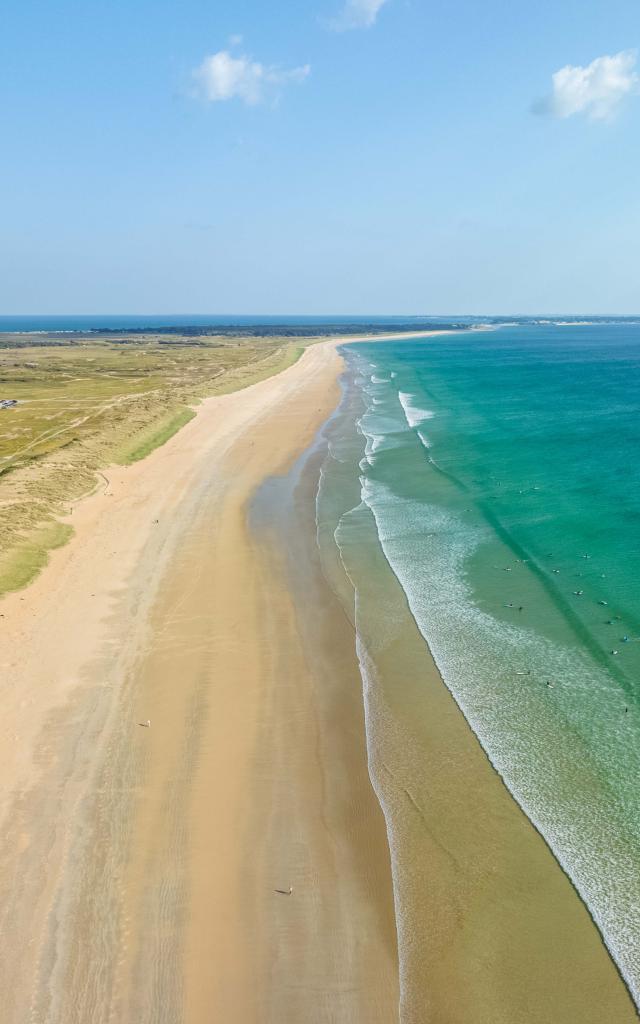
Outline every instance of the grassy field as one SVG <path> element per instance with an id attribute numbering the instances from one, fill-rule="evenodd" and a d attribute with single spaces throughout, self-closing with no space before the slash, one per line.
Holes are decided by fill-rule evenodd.
<path id="1" fill-rule="evenodd" d="M 282 370 L 300 356 L 306 341 L 275 338 L 166 338 L 151 335 L 134 338 L 74 338 L 71 343 L 39 346 L 19 344 L 0 346 L 0 400 L 15 400 L 17 404 L 0 410 L 0 594 L 23 586 L 46 564 L 47 552 L 65 541 L 71 531 L 56 520 L 67 511 L 70 502 L 95 488 L 99 469 L 113 462 L 124 464 L 144 457 L 174 434 L 194 415 L 194 408 L 205 396 L 236 390 Z"/>

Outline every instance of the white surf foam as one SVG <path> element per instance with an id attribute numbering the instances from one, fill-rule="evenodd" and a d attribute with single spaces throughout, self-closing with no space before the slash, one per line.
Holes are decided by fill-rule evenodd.
<path id="1" fill-rule="evenodd" d="M 426 409 L 417 404 L 416 398 L 415 394 L 399 391 L 398 398 L 401 404 L 408 424 L 412 430 L 424 422 L 433 418 L 435 414 L 433 410 Z"/>
<path id="2" fill-rule="evenodd" d="M 545 838 L 585 901 L 636 1001 L 640 1003 L 640 882 L 637 869 L 640 835 L 630 833 L 629 821 L 640 821 L 640 802 L 635 786 L 621 781 L 616 792 L 602 784 L 601 769 L 617 765 L 619 780 L 638 778 L 638 752 L 628 745 L 628 729 L 621 730 L 620 696 L 611 680 L 585 653 L 553 644 L 523 625 L 506 623 L 477 608 L 464 571 L 469 556 L 486 538 L 490 528 L 472 527 L 438 507 L 398 497 L 380 481 L 362 478 L 362 498 L 373 514 L 381 545 L 388 562 L 404 590 L 411 612 L 435 659 L 445 681 L 490 758 L 520 805 Z M 587 815 L 574 787 L 589 793 Z M 552 692 L 543 684 L 546 677 L 558 681 Z M 532 671 L 530 679 L 517 673 L 524 664 Z"/>

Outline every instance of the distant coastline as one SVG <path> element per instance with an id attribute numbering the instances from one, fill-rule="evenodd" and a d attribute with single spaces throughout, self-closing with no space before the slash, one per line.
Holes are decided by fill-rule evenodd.
<path id="1" fill-rule="evenodd" d="M 640 315 L 545 314 L 508 316 L 502 315 L 471 316 L 454 314 L 405 316 L 401 315 L 371 316 L 294 316 L 288 315 L 266 316 L 184 314 L 178 315 L 123 315 L 76 315 L 0 316 L 0 338 L 5 335 L 45 338 L 62 336 L 66 339 L 78 335 L 108 336 L 126 334 L 137 336 L 145 334 L 199 336 L 301 337 L 395 334 L 468 329 L 481 326 L 498 326 L 547 324 L 557 326 L 583 326 L 587 324 L 640 323 Z"/>

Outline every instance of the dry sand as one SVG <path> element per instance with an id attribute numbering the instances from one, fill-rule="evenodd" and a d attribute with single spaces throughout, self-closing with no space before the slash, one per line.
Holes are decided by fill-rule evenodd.
<path id="1" fill-rule="evenodd" d="M 315 346 L 283 374 L 238 393 L 205 401 L 196 419 L 143 463 L 107 472 L 108 483 L 72 511 L 76 535 L 28 590 L 2 601 L 2 679 L 0 899 L 3 941 L 0 981 L 6 1023 L 88 1024 L 227 1020 L 237 1022 L 393 1021 L 397 1016 L 397 974 L 388 847 L 382 815 L 368 780 L 361 701 L 343 705 L 344 727 L 357 738 L 348 761 L 334 764 L 322 756 L 325 733 L 335 722 L 317 689 L 297 634 L 294 610 L 276 564 L 248 538 L 244 503 L 265 475 L 276 472 L 303 448 L 337 402 L 340 361 L 331 343 Z M 360 885 L 345 819 L 333 812 L 331 792 L 347 790 L 372 885 Z M 291 897 L 274 892 L 294 886 Z"/>

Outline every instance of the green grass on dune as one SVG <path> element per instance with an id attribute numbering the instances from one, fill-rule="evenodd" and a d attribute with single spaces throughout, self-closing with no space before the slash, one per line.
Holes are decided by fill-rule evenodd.
<path id="1" fill-rule="evenodd" d="M 191 420 L 195 417 L 196 411 L 190 408 L 184 408 L 170 414 L 159 421 L 155 421 L 147 428 L 139 432 L 132 443 L 125 447 L 115 455 L 114 461 L 120 464 L 131 464 L 144 458 L 167 441 Z"/>
<path id="2" fill-rule="evenodd" d="M 50 552 L 66 543 L 74 533 L 72 527 L 66 524 L 53 522 L 33 531 L 29 537 L 17 542 L 10 549 L 0 553 L 0 595 L 21 589 L 28 585 L 48 563 Z"/>
<path id="3" fill-rule="evenodd" d="M 276 374 L 293 364 L 316 338 L 303 343 L 284 338 L 183 339 L 179 345 L 168 346 L 155 336 L 142 336 L 134 340 L 79 338 L 50 347 L 0 348 L 0 398 L 17 398 L 18 406 L 0 410 L 0 594 L 26 586 L 47 563 L 49 551 L 67 541 L 73 530 L 54 520 L 67 511 L 68 503 L 95 489 L 98 471 L 113 463 L 124 465 L 139 461 L 169 440 L 197 414 L 194 409 L 204 397 L 240 390 Z"/>

